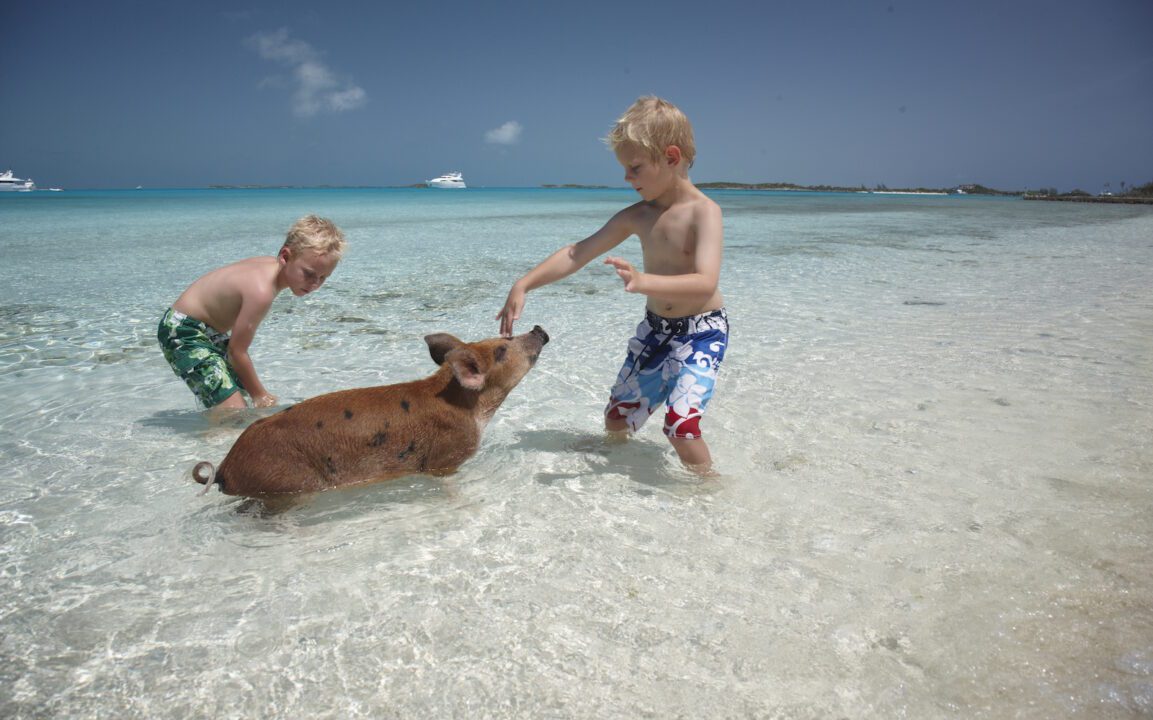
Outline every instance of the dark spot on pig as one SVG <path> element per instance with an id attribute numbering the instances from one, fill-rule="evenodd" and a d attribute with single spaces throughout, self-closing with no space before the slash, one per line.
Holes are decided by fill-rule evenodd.
<path id="1" fill-rule="evenodd" d="M 494 361 L 498 363 L 504 362 L 507 351 L 507 345 L 501 345 L 496 348 L 494 352 Z"/>
<path id="2" fill-rule="evenodd" d="M 323 428 L 324 424 L 323 421 L 317 421 L 316 424 L 316 426 L 318 429 Z"/>
<path id="3" fill-rule="evenodd" d="M 387 437 L 386 433 L 382 431 L 375 434 L 372 439 L 369 443 L 369 446 L 374 447 L 379 447 L 387 442 Z"/>
<path id="4" fill-rule="evenodd" d="M 406 400 L 402 400 L 400 403 L 401 407 L 405 412 L 409 412 L 410 408 L 409 402 Z"/>
<path id="5" fill-rule="evenodd" d="M 353 413 L 350 409 L 345 409 L 344 411 L 344 415 L 346 419 L 350 419 L 353 417 Z"/>
<path id="6" fill-rule="evenodd" d="M 427 470 L 428 466 L 428 455 L 426 454 L 421 458 L 420 465 L 420 470 L 423 471 Z"/>
<path id="7" fill-rule="evenodd" d="M 329 475 L 336 475 L 337 469 L 331 457 L 325 457 L 325 469 Z"/>
<path id="8" fill-rule="evenodd" d="M 412 453 L 415 449 L 415 440 L 412 440 L 406 449 L 402 451 L 397 455 L 398 459 L 404 459 L 408 455 Z"/>

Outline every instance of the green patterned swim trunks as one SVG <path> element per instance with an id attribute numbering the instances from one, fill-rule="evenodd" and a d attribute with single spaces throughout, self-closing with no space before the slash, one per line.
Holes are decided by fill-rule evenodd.
<path id="1" fill-rule="evenodd" d="M 229 340 L 229 333 L 220 333 L 200 321 L 169 308 L 160 321 L 157 332 L 157 337 L 163 353 L 176 375 L 183 379 L 202 404 L 207 408 L 215 407 L 243 387 L 235 372 L 228 362 L 226 356 Z"/>

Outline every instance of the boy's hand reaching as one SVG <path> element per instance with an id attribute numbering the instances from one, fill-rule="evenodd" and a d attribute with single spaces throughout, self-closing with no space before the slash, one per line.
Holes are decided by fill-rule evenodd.
<path id="1" fill-rule="evenodd" d="M 276 396 L 269 394 L 266 394 L 253 398 L 253 406 L 256 408 L 264 408 L 276 406 L 278 399 Z"/>
<path id="2" fill-rule="evenodd" d="M 520 318 L 525 302 L 525 292 L 515 285 L 510 290 L 503 308 L 496 316 L 500 323 L 500 334 L 504 337 L 511 337 L 514 323 Z"/>
<path id="3" fill-rule="evenodd" d="M 624 288 L 626 292 L 634 293 L 639 291 L 639 281 L 642 273 L 636 271 L 632 264 L 623 258 L 610 256 L 604 260 L 604 264 L 612 265 L 615 268 L 618 275 L 625 284 Z"/>

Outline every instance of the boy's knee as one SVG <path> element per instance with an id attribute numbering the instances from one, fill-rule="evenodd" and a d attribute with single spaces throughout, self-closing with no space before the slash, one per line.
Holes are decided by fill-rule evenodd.
<path id="1" fill-rule="evenodd" d="M 701 438 L 678 438 L 670 436 L 669 441 L 683 464 L 692 471 L 702 474 L 712 474 L 712 459 L 707 443 Z"/>
<path id="2" fill-rule="evenodd" d="M 213 405 L 212 408 L 239 409 L 247 408 L 247 403 L 243 394 L 236 388 L 222 400 Z"/>
<path id="3" fill-rule="evenodd" d="M 610 401 L 604 412 L 606 430 L 612 432 L 628 431 L 636 429 L 630 424 L 630 420 L 639 410 L 642 403 L 636 402 Z"/>

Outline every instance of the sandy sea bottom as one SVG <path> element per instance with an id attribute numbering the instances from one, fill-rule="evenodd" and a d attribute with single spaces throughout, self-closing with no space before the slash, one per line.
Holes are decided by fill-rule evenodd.
<path id="1" fill-rule="evenodd" d="M 624 446 L 605 443 L 599 430 L 604 399 L 643 304 L 599 266 L 531 295 L 522 330 L 541 323 L 554 339 L 490 425 L 479 453 L 451 478 L 416 477 L 319 496 L 272 516 L 216 493 L 200 498 L 187 473 L 197 459 L 220 460 L 255 412 L 210 427 L 154 347 L 158 314 L 198 272 L 269 245 L 303 210 L 327 213 L 347 228 L 351 252 L 328 286 L 307 299 L 278 299 L 252 349 L 268 385 L 288 403 L 329 390 L 407 380 L 432 371 L 421 336 L 445 330 L 470 340 L 495 334 L 494 316 L 512 279 L 557 246 L 591 231 L 629 198 L 623 193 L 480 193 L 451 206 L 438 197 L 291 194 L 162 198 L 95 195 L 70 205 L 6 206 L 8 267 L 0 296 L 0 578 L 0 717 L 336 717 L 1127 718 L 1153 715 L 1153 487 L 1153 288 L 1153 216 L 1141 209 L 1038 207 L 1018 202 L 717 194 L 726 214 L 726 295 L 733 331 L 721 381 L 704 426 L 721 475 L 703 480 L 681 470 L 655 422 Z"/>

